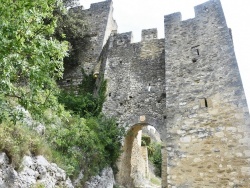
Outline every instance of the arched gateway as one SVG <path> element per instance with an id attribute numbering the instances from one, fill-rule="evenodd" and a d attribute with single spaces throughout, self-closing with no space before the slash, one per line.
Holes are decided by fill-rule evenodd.
<path id="1" fill-rule="evenodd" d="M 127 188 L 140 187 L 155 187 L 151 181 L 150 182 L 151 178 L 156 178 L 152 168 L 149 167 L 154 165 L 150 163 L 148 157 L 148 150 L 147 145 L 142 145 L 142 137 L 145 133 L 145 130 L 150 130 L 146 133 L 154 134 L 156 138 L 158 135 L 158 140 L 160 140 L 158 132 L 151 126 L 145 123 L 139 123 L 132 126 L 128 131 L 124 139 L 123 146 L 123 151 L 117 164 L 119 170 L 116 176 L 117 184 Z M 151 138 L 148 142 L 155 139 Z"/>

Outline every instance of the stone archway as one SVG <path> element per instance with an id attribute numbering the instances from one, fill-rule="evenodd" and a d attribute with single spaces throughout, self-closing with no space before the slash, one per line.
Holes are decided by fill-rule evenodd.
<path id="1" fill-rule="evenodd" d="M 142 146 L 141 144 L 142 132 L 143 127 L 149 126 L 146 124 L 136 124 L 130 128 L 124 140 L 123 148 L 123 152 L 118 162 L 118 168 L 119 170 L 116 176 L 117 183 L 122 186 L 128 188 L 136 188 L 138 187 L 143 188 L 148 187 L 150 179 L 149 170 L 148 153 L 147 146 Z"/>

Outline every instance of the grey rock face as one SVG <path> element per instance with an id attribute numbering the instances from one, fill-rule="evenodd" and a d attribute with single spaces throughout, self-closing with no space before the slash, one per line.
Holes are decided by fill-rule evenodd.
<path id="1" fill-rule="evenodd" d="M 53 188 L 57 186 L 61 186 L 67 188 L 74 188 L 69 178 L 66 177 L 66 173 L 55 164 L 53 163 L 49 163 L 44 157 L 40 156 L 35 157 L 25 156 L 23 159 L 22 164 L 19 170 L 17 171 L 9 164 L 9 160 L 5 153 L 0 153 L 0 187 L 17 188 L 28 188 L 34 185 L 42 184 L 47 188 Z"/>
<path id="2" fill-rule="evenodd" d="M 113 188 L 113 187 L 115 183 L 113 172 L 111 168 L 109 167 L 101 171 L 100 175 L 95 176 L 90 179 L 90 180 L 85 183 L 85 188 Z"/>
<path id="3" fill-rule="evenodd" d="M 33 119 L 30 113 L 22 107 L 20 106 L 16 106 L 16 112 L 22 114 L 22 120 L 24 124 L 30 127 L 34 127 L 33 128 L 38 134 L 42 135 L 44 134 L 46 129 L 45 125 L 42 124 L 34 120 Z"/>

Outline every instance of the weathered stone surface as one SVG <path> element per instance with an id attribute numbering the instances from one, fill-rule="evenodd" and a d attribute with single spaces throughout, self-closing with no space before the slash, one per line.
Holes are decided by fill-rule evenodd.
<path id="1" fill-rule="evenodd" d="M 53 188 L 59 186 L 67 188 L 74 188 L 69 178 L 66 177 L 66 173 L 55 164 L 53 163 L 49 163 L 44 157 L 40 156 L 35 157 L 25 156 L 23 159 L 22 164 L 19 170 L 17 171 L 13 168 L 11 164 L 9 164 L 9 160 L 5 153 L 0 153 L 0 187 L 17 188 L 26 188 L 34 186 L 39 184 L 43 185 L 47 188 Z"/>
<path id="2" fill-rule="evenodd" d="M 249 187 L 250 183 L 243 180 L 250 177 L 248 171 L 249 162 L 247 142 L 250 142 L 249 137 L 244 135 L 242 131 L 243 126 L 246 132 L 250 132 L 249 121 L 249 113 L 245 111 L 247 106 L 234 52 L 233 44 L 219 0 L 212 0 L 195 7 L 195 18 L 183 21 L 181 21 L 179 12 L 165 17 L 165 28 L 166 92 L 166 108 L 171 112 L 167 114 L 167 132 L 168 136 L 165 142 L 171 149 L 167 154 L 167 162 L 168 168 L 167 172 L 168 178 L 164 184 L 173 187 L 203 187 L 207 186 L 212 187 Z M 181 157 L 178 153 L 185 153 L 186 158 Z M 184 134 L 178 134 L 180 127 Z"/>
<path id="3" fill-rule="evenodd" d="M 103 108 L 103 112 L 112 116 L 119 117 L 119 123 L 122 125 L 128 123 L 131 127 L 137 123 L 145 123 L 157 126 L 158 129 L 163 129 L 165 122 L 164 116 L 165 100 L 164 84 L 165 78 L 165 73 L 164 68 L 165 64 L 164 59 L 164 39 L 159 39 L 145 40 L 144 42 L 138 43 L 131 43 L 132 37 L 132 33 L 124 33 L 120 34 L 116 34 L 110 38 L 110 48 L 109 48 L 106 61 L 102 65 L 104 69 L 104 78 L 108 80 L 107 90 L 108 96 Z"/>
<path id="4" fill-rule="evenodd" d="M 85 188 L 113 188 L 113 187 L 115 184 L 114 176 L 112 168 L 108 167 L 108 168 L 103 169 L 101 173 L 100 174 L 100 175 L 95 176 L 90 179 L 90 180 L 85 183 Z"/>
<path id="5" fill-rule="evenodd" d="M 79 65 L 68 67 L 67 66 L 64 73 L 63 80 L 59 84 L 64 87 L 75 86 L 79 85 L 82 80 L 82 68 L 86 74 L 90 74 L 95 73 L 94 69 L 98 62 L 98 58 L 111 33 L 117 31 L 117 26 L 116 22 L 113 18 L 113 4 L 111 0 L 91 4 L 90 8 L 85 10 L 81 7 L 77 7 L 74 9 L 81 9 L 83 18 L 89 25 L 89 31 L 88 31 L 91 36 L 90 42 L 89 46 L 82 50 L 77 58 L 80 62 L 79 61 Z M 70 10 L 73 11 L 75 10 Z M 97 73 L 98 75 L 98 70 Z"/>

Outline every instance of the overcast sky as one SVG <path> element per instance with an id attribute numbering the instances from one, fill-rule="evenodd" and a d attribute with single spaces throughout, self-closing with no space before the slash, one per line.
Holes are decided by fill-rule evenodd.
<path id="1" fill-rule="evenodd" d="M 193 7 L 197 5 L 207 1 L 208 0 L 113 0 L 114 14 L 114 18 L 117 22 L 118 26 L 118 33 L 133 31 L 134 41 L 136 42 L 140 41 L 141 31 L 142 29 L 157 28 L 158 30 L 158 37 L 163 39 L 164 35 L 164 16 L 176 12 L 181 12 L 183 20 L 194 17 L 194 11 Z M 250 106 L 250 47 L 247 46 L 250 44 L 250 0 L 221 0 L 228 27 L 232 29 L 234 43 L 236 55 L 243 83 L 249 106 Z M 86 10 L 88 9 L 91 3 L 99 2 L 103 0 L 79 0 Z"/>

